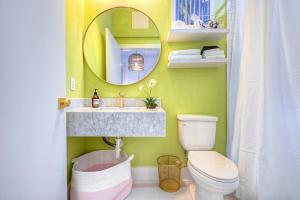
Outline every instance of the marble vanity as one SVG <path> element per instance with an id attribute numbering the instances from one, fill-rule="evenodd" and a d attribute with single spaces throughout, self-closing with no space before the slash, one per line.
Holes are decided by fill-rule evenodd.
<path id="1" fill-rule="evenodd" d="M 154 109 L 147 109 L 144 105 L 142 99 L 124 99 L 124 108 L 117 107 L 118 103 L 118 98 L 107 98 L 102 100 L 102 105 L 98 108 L 90 108 L 90 99 L 72 99 L 72 107 L 69 108 L 66 113 L 67 121 L 67 136 L 80 136 L 109 137 L 164 137 L 166 134 L 166 113 L 161 106 L 161 105 Z"/>

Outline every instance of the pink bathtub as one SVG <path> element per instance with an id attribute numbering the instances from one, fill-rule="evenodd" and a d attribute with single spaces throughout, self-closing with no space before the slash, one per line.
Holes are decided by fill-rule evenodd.
<path id="1" fill-rule="evenodd" d="M 123 152 L 121 152 L 120 160 L 115 158 L 115 151 L 111 150 L 101 150 L 86 154 L 77 158 L 73 159 L 72 178 L 71 183 L 70 200 L 122 200 L 126 198 L 130 192 L 132 187 L 131 166 L 130 162 L 133 158 L 133 155 L 129 157 Z"/>

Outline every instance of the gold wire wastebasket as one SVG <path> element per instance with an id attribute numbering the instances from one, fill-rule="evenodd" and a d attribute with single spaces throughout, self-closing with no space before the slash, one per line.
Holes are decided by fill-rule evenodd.
<path id="1" fill-rule="evenodd" d="M 159 176 L 159 185 L 162 190 L 169 192 L 175 192 L 179 190 L 180 186 L 181 165 L 181 162 L 179 158 L 175 156 L 165 155 L 164 156 L 160 156 L 157 160 Z"/>

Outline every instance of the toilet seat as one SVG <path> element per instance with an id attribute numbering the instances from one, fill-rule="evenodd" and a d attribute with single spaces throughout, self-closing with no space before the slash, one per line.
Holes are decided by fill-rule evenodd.
<path id="1" fill-rule="evenodd" d="M 230 160 L 224 156 L 214 151 L 190 151 L 188 154 L 188 160 L 191 167 L 196 171 L 202 175 L 217 182 L 226 183 L 232 183 L 238 181 L 238 170 L 235 164 Z"/>

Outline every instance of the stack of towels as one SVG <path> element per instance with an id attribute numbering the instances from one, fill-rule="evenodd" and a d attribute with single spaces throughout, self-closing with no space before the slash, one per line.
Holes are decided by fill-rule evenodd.
<path id="1" fill-rule="evenodd" d="M 171 51 L 168 58 L 170 63 L 171 62 L 173 61 L 175 62 L 180 61 L 182 62 L 187 61 L 196 61 L 200 59 L 210 59 L 225 58 L 225 54 L 223 50 L 222 50 L 217 46 L 204 46 L 202 50 L 200 49 L 193 49 L 179 50 Z"/>
<path id="2" fill-rule="evenodd" d="M 171 51 L 168 58 L 170 62 L 171 61 L 186 61 L 197 60 L 202 59 L 201 50 L 199 49 L 187 49 L 185 50 L 181 50 Z"/>
<path id="3" fill-rule="evenodd" d="M 218 47 L 215 48 L 207 49 L 204 50 L 204 47 L 203 50 L 201 52 L 203 58 L 206 59 L 224 58 L 225 58 L 225 54 L 223 50 L 222 50 Z"/>

